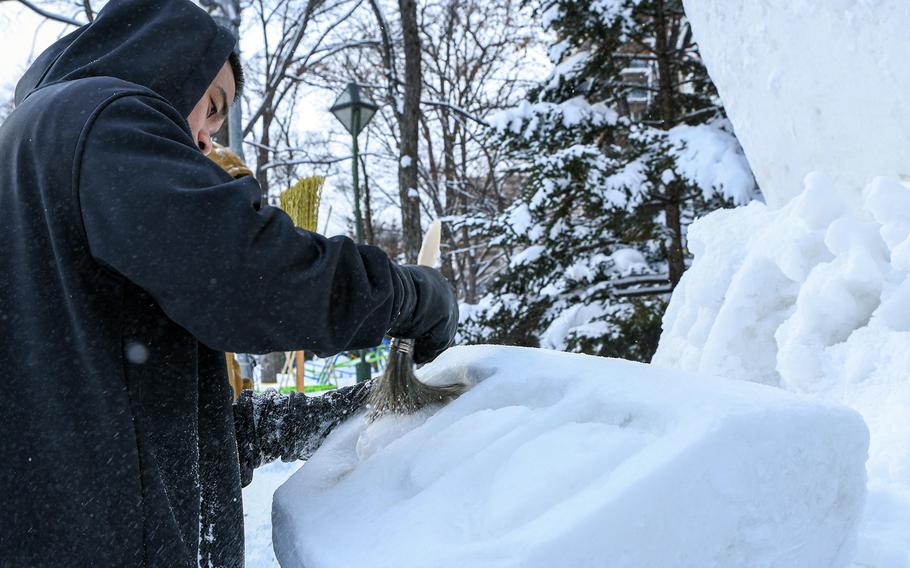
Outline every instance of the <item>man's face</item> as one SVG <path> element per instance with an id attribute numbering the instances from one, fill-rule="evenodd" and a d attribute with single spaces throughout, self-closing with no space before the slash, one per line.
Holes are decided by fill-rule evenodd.
<path id="1" fill-rule="evenodd" d="M 225 63 L 200 100 L 187 118 L 193 137 L 203 154 L 208 155 L 213 147 L 211 136 L 221 128 L 235 96 L 235 85 L 233 73 L 229 64 Z"/>

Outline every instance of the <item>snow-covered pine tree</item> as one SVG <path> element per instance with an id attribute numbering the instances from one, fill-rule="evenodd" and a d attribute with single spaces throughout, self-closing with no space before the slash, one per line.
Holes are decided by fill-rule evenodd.
<path id="1" fill-rule="evenodd" d="M 494 134 L 508 147 L 515 174 L 523 180 L 523 192 L 505 214 L 495 219 L 467 219 L 465 223 L 484 233 L 510 254 L 509 262 L 492 282 L 478 304 L 464 306 L 462 340 L 531 345 L 648 361 L 656 348 L 665 301 L 685 269 L 685 228 L 693 219 L 713 209 L 748 202 L 758 192 L 749 167 L 726 119 L 714 88 L 700 60 L 680 0 L 545 0 L 535 12 L 557 39 L 549 51 L 555 65 L 550 77 L 530 92 L 527 102 L 498 116 Z"/>

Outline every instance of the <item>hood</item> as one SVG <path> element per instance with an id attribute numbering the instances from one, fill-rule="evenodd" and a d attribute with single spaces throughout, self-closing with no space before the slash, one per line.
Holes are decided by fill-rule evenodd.
<path id="1" fill-rule="evenodd" d="M 15 101 L 18 106 L 33 91 L 47 85 L 89 77 L 104 76 L 117 78 L 149 88 L 166 99 L 184 116 L 188 115 L 226 61 L 235 43 L 230 31 L 220 26 L 202 9 L 188 0 L 111 0 L 98 14 L 94 21 L 81 27 L 54 43 L 38 57 L 16 86 Z"/>

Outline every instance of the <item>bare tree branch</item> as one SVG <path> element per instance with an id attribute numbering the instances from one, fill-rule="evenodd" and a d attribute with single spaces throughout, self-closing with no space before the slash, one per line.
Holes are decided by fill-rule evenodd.
<path id="1" fill-rule="evenodd" d="M 72 18 L 51 12 L 42 8 L 29 0 L 16 0 L 21 4 L 40 15 L 51 20 L 78 27 L 80 27 L 86 23 Z M 1 1 L 8 1 L 6 0 L 0 0 Z"/>
<path id="2" fill-rule="evenodd" d="M 439 107 L 445 107 L 460 115 L 473 121 L 483 126 L 490 127 L 489 123 L 482 119 L 455 105 L 441 101 L 425 100 L 421 100 L 421 104 Z"/>
<path id="3" fill-rule="evenodd" d="M 350 160 L 354 157 L 348 154 L 348 156 L 329 158 L 281 160 L 267 162 L 260 167 L 265 170 L 292 165 L 310 164 L 313 165 L 329 165 Z M 362 156 L 378 156 L 374 153 L 367 153 L 358 155 Z"/>

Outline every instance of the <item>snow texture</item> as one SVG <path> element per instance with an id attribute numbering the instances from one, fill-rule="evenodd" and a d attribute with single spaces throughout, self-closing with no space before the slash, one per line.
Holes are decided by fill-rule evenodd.
<path id="1" fill-rule="evenodd" d="M 561 81 L 570 81 L 578 76 L 590 58 L 590 54 L 586 51 L 582 50 L 566 58 L 555 66 L 546 82 L 547 88 L 557 88 Z"/>
<path id="2" fill-rule="evenodd" d="M 582 333 L 594 331 L 602 331 L 601 335 L 605 335 L 606 330 L 602 329 L 608 324 L 602 321 L 593 321 L 597 318 L 608 314 L 610 308 L 601 304 L 587 304 L 577 303 L 563 310 L 540 336 L 540 346 L 547 349 L 564 350 L 567 346 L 568 337 L 572 333 Z"/>
<path id="3" fill-rule="evenodd" d="M 256 469 L 252 483 L 243 489 L 245 560 L 245 565 L 249 568 L 277 568 L 279 564 L 275 558 L 272 545 L 272 529 L 271 510 L 274 491 L 302 466 L 302 462 L 286 462 L 276 461 Z"/>
<path id="4" fill-rule="evenodd" d="M 910 3 L 906 0 L 684 0 L 684 5 L 703 58 L 768 203 L 777 209 L 798 194 L 804 177 L 811 171 L 821 171 L 832 177 L 834 188 L 859 200 L 858 190 L 876 175 L 899 177 L 910 173 L 910 144 L 906 143 L 910 122 L 910 65 L 910 34 L 906 33 L 910 15 Z"/>
<path id="5" fill-rule="evenodd" d="M 524 348 L 475 346 L 451 349 L 420 372 L 427 382 L 442 383 L 461 378 L 477 384 L 451 404 L 409 416 L 386 416 L 371 424 L 356 415 L 332 434 L 320 450 L 275 494 L 273 512 L 275 554 L 283 566 L 508 567 L 598 566 L 625 567 L 781 566 L 826 567 L 843 565 L 851 550 L 851 538 L 864 501 L 867 431 L 858 414 L 846 408 L 796 397 L 781 390 L 744 382 L 707 379 L 630 362 Z M 356 546 L 336 539 L 340 527 L 356 537 Z"/>
<path id="6" fill-rule="evenodd" d="M 628 248 L 621 248 L 614 251 L 609 257 L 614 261 L 616 269 L 621 275 L 628 275 L 634 273 L 641 273 L 646 272 L 650 269 L 644 256 L 639 250 Z"/>
<path id="7" fill-rule="evenodd" d="M 539 259 L 541 255 L 545 252 L 546 247 L 542 245 L 532 245 L 512 257 L 510 264 L 510 266 L 519 266 L 525 264 L 532 263 Z"/>
<path id="8" fill-rule="evenodd" d="M 491 120 L 492 126 L 499 131 L 509 131 L 529 137 L 536 133 L 540 127 L 540 122 L 543 121 L 547 124 L 560 124 L 568 129 L 581 124 L 606 125 L 616 124 L 619 114 L 602 103 L 589 104 L 584 98 L 579 96 L 557 104 L 548 102 L 531 103 L 523 100 L 517 107 L 508 109 L 493 116 Z"/>
<path id="9" fill-rule="evenodd" d="M 910 36 L 906 33 L 910 4 L 905 0 L 763 0 L 759 2 L 730 2 L 726 0 L 685 0 L 685 7 L 703 57 L 769 206 L 754 202 L 746 208 L 715 212 L 690 227 L 688 244 L 696 259 L 674 294 L 664 320 L 664 331 L 654 363 L 668 367 L 770 384 L 851 406 L 862 414 L 870 429 L 869 498 L 860 527 L 854 567 L 910 568 L 910 349 L 910 190 L 904 185 L 910 169 L 910 147 L 906 139 L 910 118 L 906 94 L 910 88 Z"/>
<path id="10" fill-rule="evenodd" d="M 856 211 L 832 189 L 833 181 L 820 174 L 808 175 L 803 192 L 777 211 L 757 202 L 743 208 L 716 211 L 689 227 L 689 244 L 696 257 L 673 296 L 664 320 L 664 332 L 653 363 L 666 367 L 781 386 L 788 390 L 846 404 L 861 412 L 871 432 L 869 464 L 870 508 L 860 532 L 858 562 L 863 566 L 910 567 L 910 423 L 907 418 L 910 407 L 910 336 L 910 189 L 896 179 L 877 178 L 863 188 L 861 207 Z"/>
<path id="11" fill-rule="evenodd" d="M 694 126 L 683 124 L 675 127 L 667 133 L 678 173 L 690 183 L 701 188 L 705 198 L 710 199 L 715 193 L 731 199 L 737 204 L 746 204 L 754 198 L 755 182 L 742 148 L 732 133 L 732 128 L 727 120 L 717 120 Z M 673 178 L 663 180 L 669 182 Z"/>

